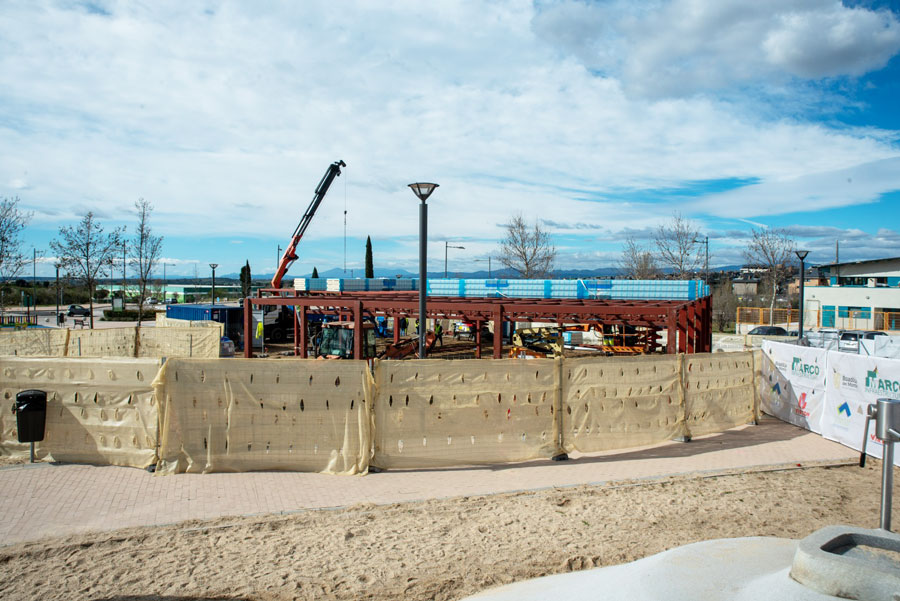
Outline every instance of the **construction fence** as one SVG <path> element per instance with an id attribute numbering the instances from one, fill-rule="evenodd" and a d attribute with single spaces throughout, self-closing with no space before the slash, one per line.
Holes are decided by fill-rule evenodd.
<path id="1" fill-rule="evenodd" d="M 639 446 L 722 431 L 754 420 L 758 416 L 757 359 L 753 352 L 617 358 L 377 361 L 372 368 L 359 361 L 204 359 L 175 358 L 160 362 L 144 360 L 7 358 L 3 362 L 0 454 L 27 454 L 27 445 L 17 443 L 12 405 L 18 390 L 39 389 L 48 391 L 47 438 L 36 446 L 39 459 L 148 467 L 155 463 L 159 473 L 284 470 L 347 474 L 365 474 L 371 465 L 383 468 L 416 468 L 525 461 L 574 451 L 591 452 Z"/>
<path id="2" fill-rule="evenodd" d="M 76 330 L 47 328 L 0 332 L 0 357 L 126 357 L 130 358 L 183 357 L 218 357 L 221 334 L 221 323 L 213 327 L 196 325 L 203 322 L 191 322 L 187 326 L 179 324 L 172 326 L 143 328 L 133 327 Z"/>
<path id="3" fill-rule="evenodd" d="M 900 311 L 879 311 L 866 308 L 856 308 L 827 306 L 823 307 L 808 302 L 804 315 L 804 329 L 825 328 L 856 330 L 872 330 L 893 331 L 900 330 Z M 799 326 L 799 309 L 778 308 L 774 309 L 755 307 L 738 307 L 736 311 L 736 333 L 745 333 L 758 325 L 772 325 L 797 330 Z"/>

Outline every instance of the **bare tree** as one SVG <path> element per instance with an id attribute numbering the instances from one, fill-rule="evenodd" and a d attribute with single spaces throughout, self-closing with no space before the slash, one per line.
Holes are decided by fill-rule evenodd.
<path id="1" fill-rule="evenodd" d="M 22 251 L 22 243 L 21 234 L 31 217 L 31 213 L 22 212 L 18 206 L 20 199 L 17 197 L 0 199 L 0 286 L 15 279 L 29 260 Z M 0 304 L 0 310 L 4 309 Z"/>
<path id="2" fill-rule="evenodd" d="M 140 326 L 143 315 L 144 302 L 148 297 L 147 290 L 152 271 L 158 262 L 162 246 L 162 237 L 153 235 L 149 222 L 153 208 L 151 203 L 142 198 L 134 203 L 138 218 L 137 229 L 131 243 L 133 255 L 130 259 L 131 267 L 137 271 L 138 277 L 138 328 Z"/>
<path id="3" fill-rule="evenodd" d="M 677 278 L 684 279 L 691 273 L 697 270 L 702 263 L 702 258 L 698 247 L 699 229 L 695 227 L 679 213 L 675 212 L 671 221 L 659 226 L 653 236 L 654 242 L 657 248 L 658 258 L 664 267 L 670 268 Z"/>
<path id="4" fill-rule="evenodd" d="M 657 266 L 656 261 L 652 253 L 639 245 L 633 237 L 629 236 L 625 241 L 621 263 L 621 269 L 626 276 L 632 279 L 642 280 L 651 279 L 656 279 L 659 274 L 659 270 Z"/>
<path id="5" fill-rule="evenodd" d="M 724 332 L 727 326 L 736 322 L 736 314 L 739 303 L 738 297 L 734 294 L 731 280 L 727 280 L 714 288 L 712 295 L 712 303 L 713 309 L 712 313 L 713 323 L 720 332 Z"/>
<path id="6" fill-rule="evenodd" d="M 95 221 L 93 212 L 88 212 L 76 227 L 68 226 L 59 228 L 59 239 L 50 242 L 50 246 L 56 254 L 62 267 L 88 288 L 91 314 L 90 328 L 94 326 L 93 311 L 93 300 L 96 286 L 99 279 L 110 274 L 117 250 L 121 245 L 124 228 L 117 228 L 105 236 L 103 228 Z"/>
<path id="7" fill-rule="evenodd" d="M 522 278 L 527 279 L 546 277 L 552 270 L 557 251 L 551 240 L 549 232 L 543 229 L 536 220 L 532 227 L 527 223 L 522 215 L 518 214 L 512 217 L 509 222 L 505 224 L 506 236 L 502 242 L 499 254 L 499 260 L 505 266 L 517 272 Z"/>
<path id="8" fill-rule="evenodd" d="M 751 238 L 744 253 L 745 258 L 749 264 L 757 264 L 768 269 L 767 274 L 771 285 L 770 324 L 774 323 L 773 311 L 778 287 L 790 274 L 795 243 L 785 230 L 768 228 L 770 229 L 755 229 L 751 231 Z"/>

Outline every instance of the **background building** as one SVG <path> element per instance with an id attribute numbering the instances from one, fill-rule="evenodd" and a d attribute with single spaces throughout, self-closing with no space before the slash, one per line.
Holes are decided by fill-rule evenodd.
<path id="1" fill-rule="evenodd" d="M 804 327 L 875 330 L 900 330 L 900 257 L 855 262 L 837 263 L 818 266 L 818 278 L 806 280 Z"/>

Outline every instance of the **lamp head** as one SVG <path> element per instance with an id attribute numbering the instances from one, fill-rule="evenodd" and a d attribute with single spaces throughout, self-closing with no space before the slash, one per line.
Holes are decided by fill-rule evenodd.
<path id="1" fill-rule="evenodd" d="M 214 269 L 218 267 L 218 264 L 214 263 L 211 263 L 209 264 L 212 269 Z"/>
<path id="2" fill-rule="evenodd" d="M 810 251 L 804 250 L 796 250 L 795 253 L 801 261 L 804 261 L 807 256 L 809 252 Z"/>
<path id="3" fill-rule="evenodd" d="M 421 201 L 424 203 L 438 185 L 434 183 L 414 183 L 409 185 L 409 186 Z"/>

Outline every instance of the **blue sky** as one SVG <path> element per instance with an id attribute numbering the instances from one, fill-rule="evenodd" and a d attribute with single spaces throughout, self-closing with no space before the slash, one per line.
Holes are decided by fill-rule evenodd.
<path id="1" fill-rule="evenodd" d="M 450 250 L 450 271 L 484 270 L 487 256 L 496 256 L 504 222 L 517 213 L 542 222 L 557 242 L 560 268 L 616 267 L 627 235 L 644 241 L 677 210 L 709 237 L 712 265 L 738 264 L 751 227 L 786 227 L 814 263 L 831 261 L 838 239 L 844 261 L 900 255 L 900 7 L 895 3 L 806 0 L 677 0 L 637 3 L 624 1 L 296 2 L 152 2 L 6 1 L 0 7 L 0 197 L 18 197 L 33 216 L 25 233 L 26 248 L 43 254 L 38 275 L 51 275 L 50 239 L 92 210 L 106 227 L 135 226 L 134 201 L 145 197 L 155 208 L 151 225 L 165 238 L 163 252 L 168 275 L 208 275 L 210 261 L 229 274 L 249 260 L 254 273 L 271 272 L 328 164 L 342 158 L 348 165 L 327 196 L 302 243 L 291 276 L 345 266 L 344 214 L 347 210 L 346 267 L 360 273 L 367 234 L 373 239 L 376 268 L 417 270 L 418 211 L 408 183 L 431 180 L 441 185 L 429 201 L 429 270 L 442 269 L 445 241 L 466 248 Z"/>

